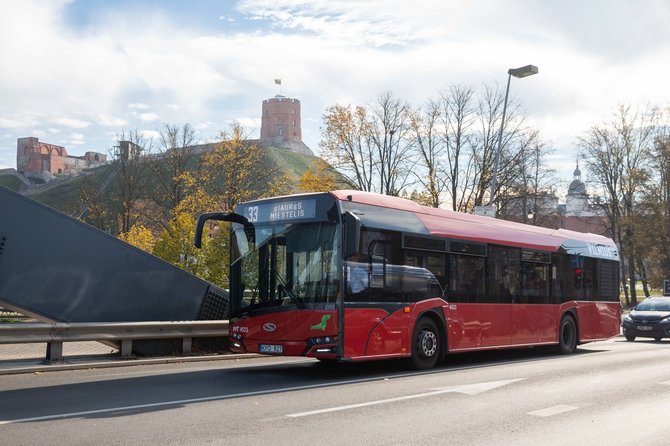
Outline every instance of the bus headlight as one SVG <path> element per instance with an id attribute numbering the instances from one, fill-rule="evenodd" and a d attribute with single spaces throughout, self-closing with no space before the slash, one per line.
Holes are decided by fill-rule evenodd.
<path id="1" fill-rule="evenodd" d="M 308 345 L 312 345 L 331 344 L 336 343 L 338 338 L 337 335 L 333 335 L 335 336 L 327 336 L 310 338 L 306 341 Z"/>

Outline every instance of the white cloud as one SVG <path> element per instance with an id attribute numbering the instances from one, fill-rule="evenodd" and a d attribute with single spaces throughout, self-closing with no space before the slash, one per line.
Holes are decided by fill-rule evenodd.
<path id="1" fill-rule="evenodd" d="M 141 130 L 139 133 L 142 137 L 147 139 L 148 140 L 154 139 L 156 140 L 160 138 L 160 134 L 158 131 L 152 130 Z"/>
<path id="2" fill-rule="evenodd" d="M 159 118 L 158 114 L 153 113 L 150 112 L 146 113 L 142 113 L 138 115 L 141 121 L 145 122 L 149 122 L 158 120 Z"/>
<path id="3" fill-rule="evenodd" d="M 123 119 L 109 116 L 104 114 L 100 114 L 97 118 L 97 123 L 102 126 L 109 127 L 121 127 L 127 124 L 127 121 Z"/>
<path id="4" fill-rule="evenodd" d="M 212 127 L 213 123 L 209 121 L 205 121 L 207 122 L 202 122 L 195 125 L 194 124 L 194 129 L 199 130 L 203 130 Z"/>
<path id="5" fill-rule="evenodd" d="M 521 102 L 531 121 L 564 158 L 574 160 L 575 139 L 589 126 L 606 118 L 618 102 L 670 103 L 670 91 L 665 88 L 670 52 L 670 5 L 664 2 L 556 1 L 494 0 L 458 1 L 330 0 L 247 0 L 237 3 L 237 11 L 213 11 L 212 17 L 228 23 L 240 14 L 244 18 L 226 32 L 187 27 L 181 17 L 170 17 L 169 3 L 152 5 L 156 12 L 144 15 L 141 28 L 123 6 L 100 14 L 94 28 L 78 29 L 63 21 L 68 1 L 24 1 L 16 3 L 0 2 L 0 52 L 7 63 L 0 72 L 0 129 L 12 129 L 12 133 L 49 132 L 59 126 L 65 134 L 75 128 L 94 150 L 105 151 L 115 139 L 107 130 L 127 131 L 148 126 L 155 121 L 200 123 L 195 128 L 213 131 L 212 137 L 237 115 L 246 127 L 258 129 L 262 100 L 278 93 L 273 78 L 282 78 L 282 94 L 301 99 L 304 142 L 317 149 L 324 110 L 335 103 L 366 104 L 387 90 L 417 106 L 451 84 L 466 84 L 479 89 L 483 83 L 505 85 L 507 68 L 533 63 L 541 69 L 536 77 L 512 80 L 510 95 Z M 0 154 L 16 149 L 0 145 Z"/>
<path id="6" fill-rule="evenodd" d="M 86 144 L 85 136 L 83 134 L 79 133 L 70 133 L 65 141 L 66 146 L 67 145 L 82 145 Z"/>
<path id="7" fill-rule="evenodd" d="M 146 104 L 142 103 L 130 103 L 129 105 L 128 103 L 128 108 L 134 110 L 146 110 L 150 108 L 150 106 Z"/>
<path id="8" fill-rule="evenodd" d="M 58 117 L 52 119 L 51 122 L 66 127 L 75 128 L 79 129 L 88 127 L 90 124 L 90 122 L 80 120 L 72 118 L 66 117 Z"/>
<path id="9" fill-rule="evenodd" d="M 237 118 L 236 121 L 245 128 L 250 129 L 256 129 L 261 127 L 261 120 L 256 118 L 246 117 L 240 117 L 242 118 Z"/>
<path id="10" fill-rule="evenodd" d="M 5 118 L 0 117 L 0 127 L 9 129 L 16 128 L 21 128 L 26 126 L 26 123 L 15 119 L 11 119 Z"/>

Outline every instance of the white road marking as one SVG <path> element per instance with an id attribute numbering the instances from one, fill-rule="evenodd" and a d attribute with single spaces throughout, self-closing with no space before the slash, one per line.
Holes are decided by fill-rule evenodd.
<path id="1" fill-rule="evenodd" d="M 443 388 L 437 388 L 431 390 L 442 390 L 473 395 L 497 388 L 505 385 L 520 381 L 526 378 L 521 378 L 519 379 L 515 379 L 499 381 L 486 382 L 462 385 L 458 386 L 454 386 Z"/>
<path id="2" fill-rule="evenodd" d="M 387 379 L 393 379 L 458 371 L 473 369 L 480 369 L 518 363 L 520 360 L 511 360 L 488 363 L 483 365 L 478 364 L 425 371 L 410 372 L 394 374 L 388 377 L 377 377 L 325 383 L 306 386 L 291 387 L 244 393 L 171 401 L 110 408 L 87 411 L 65 413 L 18 419 L 0 420 L 0 425 L 4 425 L 35 421 L 42 421 L 60 419 L 98 414 L 111 413 L 127 410 L 135 410 L 174 405 L 213 401 L 278 393 L 287 391 L 304 390 L 334 386 L 370 382 Z M 300 360 L 301 361 L 289 361 L 271 364 L 271 366 L 302 362 L 312 362 Z M 267 367 L 267 364 L 248 364 L 240 368 L 255 367 Z M 547 361 L 547 358 L 539 358 L 535 359 L 525 359 L 524 362 L 539 361 Z M 553 360 L 564 358 L 560 357 Z"/>
<path id="3" fill-rule="evenodd" d="M 93 410 L 49 415 L 9 420 L 0 420 L 0 425 L 4 425 L 36 421 L 42 421 L 109 413 L 137 410 L 160 407 L 221 400 L 279 393 L 293 391 L 314 389 L 333 386 L 353 384 L 363 382 L 384 379 L 382 378 L 374 379 L 360 379 L 301 386 L 288 387 L 258 391 L 230 394 L 218 395 L 214 396 L 161 402 L 124 406 Z"/>
<path id="4" fill-rule="evenodd" d="M 548 417 L 578 409 L 578 407 L 566 405 L 559 405 L 527 413 L 529 415 L 541 417 Z"/>
<path id="5" fill-rule="evenodd" d="M 473 395 L 525 379 L 525 378 L 502 381 L 489 382 L 458 386 L 447 387 L 428 392 L 380 400 L 371 401 L 360 403 L 302 412 L 285 415 L 288 417 L 295 418 L 346 410 L 383 404 L 433 396 L 448 393 L 464 393 L 469 395 Z"/>

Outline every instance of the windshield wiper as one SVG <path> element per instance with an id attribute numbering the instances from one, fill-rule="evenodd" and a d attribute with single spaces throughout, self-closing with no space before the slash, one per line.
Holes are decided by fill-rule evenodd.
<path id="1" fill-rule="evenodd" d="M 288 287 L 280 275 L 276 270 L 275 272 L 275 276 L 278 280 L 282 288 L 280 292 L 284 292 L 296 305 L 299 309 L 304 309 L 305 307 L 304 303 L 301 298 L 295 295 L 290 287 Z"/>

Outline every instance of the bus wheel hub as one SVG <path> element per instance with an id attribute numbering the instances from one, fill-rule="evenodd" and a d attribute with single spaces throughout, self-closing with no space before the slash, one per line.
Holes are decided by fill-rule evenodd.
<path id="1" fill-rule="evenodd" d="M 431 331 L 425 330 L 421 332 L 420 340 L 421 352 L 423 356 L 428 357 L 432 357 L 436 353 L 437 349 L 437 340 L 436 335 Z"/>

